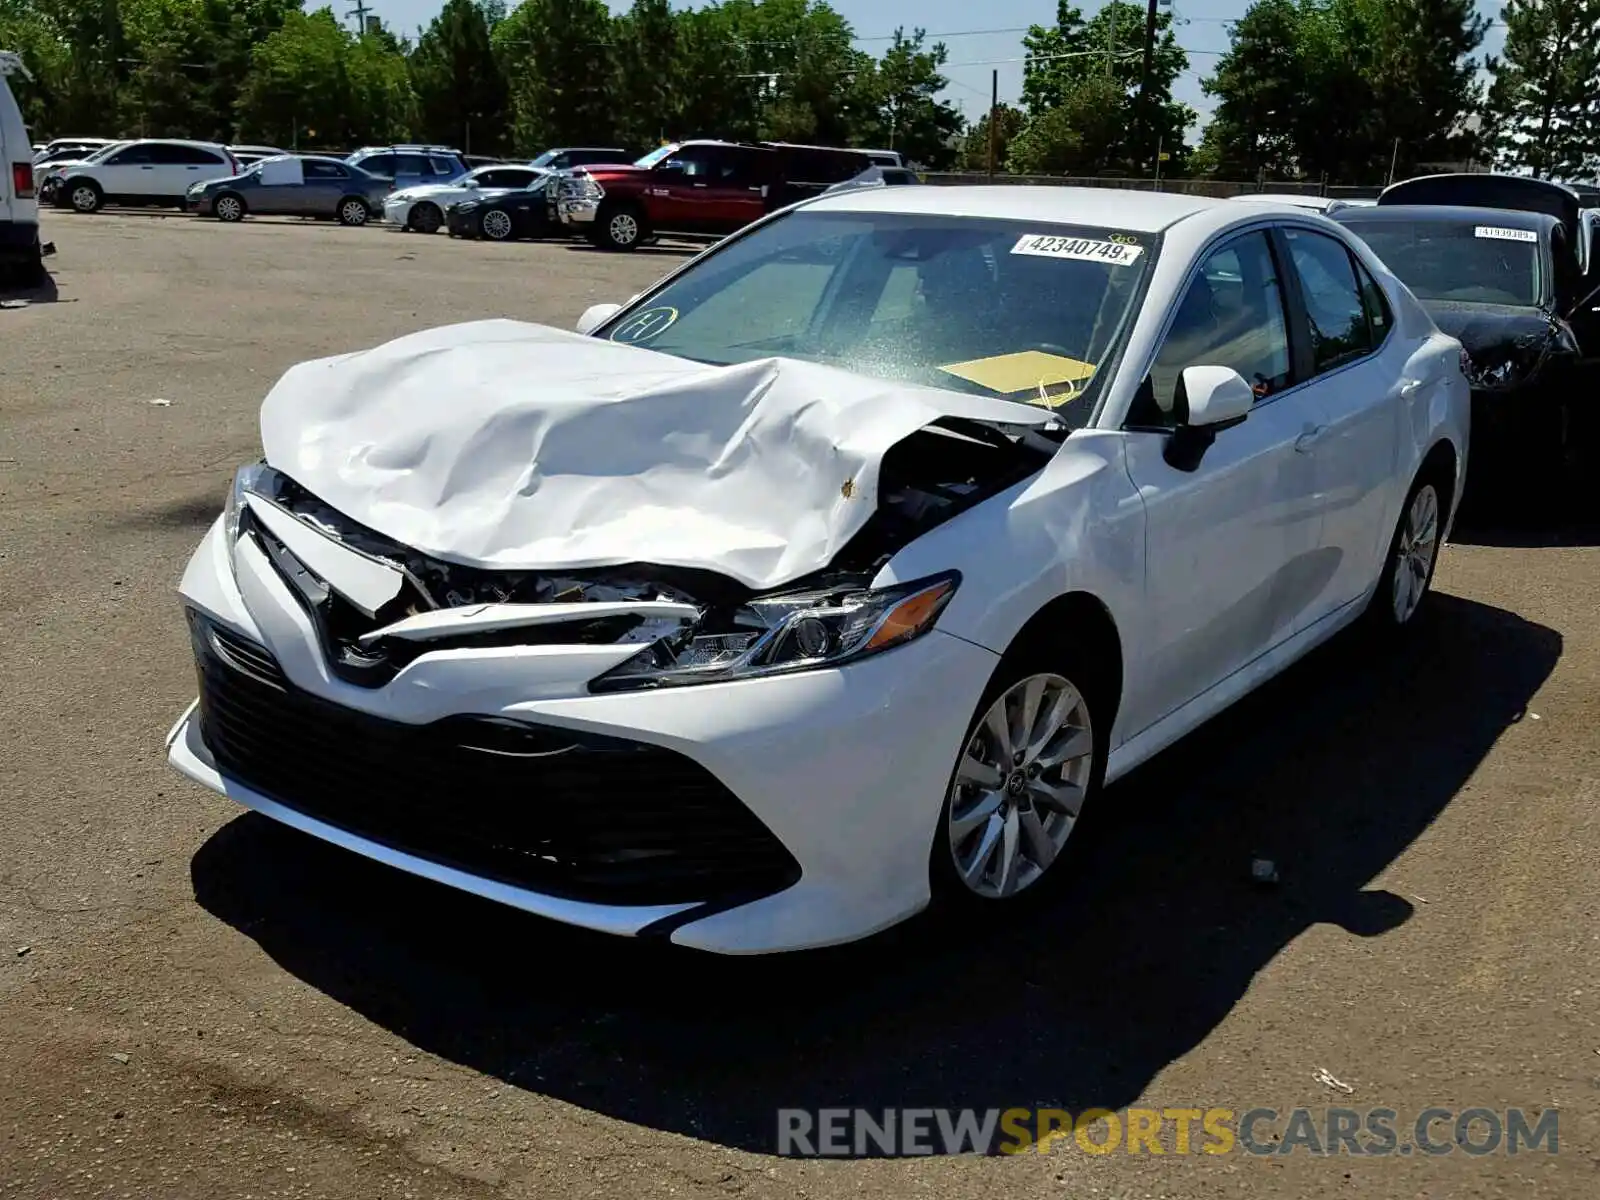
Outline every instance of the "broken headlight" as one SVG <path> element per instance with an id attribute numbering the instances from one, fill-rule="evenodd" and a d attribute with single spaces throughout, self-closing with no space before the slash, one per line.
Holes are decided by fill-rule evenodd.
<path id="1" fill-rule="evenodd" d="M 246 493 L 270 494 L 270 484 L 276 474 L 263 460 L 239 467 L 231 484 L 224 511 L 224 531 L 227 545 L 231 548 L 238 540 Z"/>
<path id="2" fill-rule="evenodd" d="M 676 638 L 662 638 L 590 683 L 590 691 L 603 692 L 729 681 L 841 665 L 906 643 L 931 630 L 961 582 L 955 572 L 875 590 L 769 596 L 752 602 L 746 611 L 755 620 L 768 623 L 763 629 L 708 633 L 691 629 Z"/>

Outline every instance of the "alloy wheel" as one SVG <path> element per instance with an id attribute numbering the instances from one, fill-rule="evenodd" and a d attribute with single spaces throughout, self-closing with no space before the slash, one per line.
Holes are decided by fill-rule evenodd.
<path id="1" fill-rule="evenodd" d="M 512 218 L 505 211 L 493 209 L 484 214 L 482 221 L 482 227 L 485 237 L 494 240 L 503 240 L 509 237 L 513 230 Z"/>
<path id="2" fill-rule="evenodd" d="M 640 228 L 637 218 L 628 212 L 618 212 L 611 217 L 608 227 L 609 234 L 613 242 L 619 246 L 631 246 L 639 240 Z"/>
<path id="3" fill-rule="evenodd" d="M 215 211 L 219 220 L 229 222 L 239 220 L 242 216 L 242 207 L 239 201 L 232 197 L 223 197 L 216 202 Z"/>
<path id="4" fill-rule="evenodd" d="M 86 185 L 81 185 L 73 190 L 71 197 L 72 206 L 79 212 L 90 213 L 96 211 L 99 205 L 99 196 L 93 188 Z"/>
<path id="5" fill-rule="evenodd" d="M 1392 610 L 1396 624 L 1403 625 L 1414 616 L 1425 594 L 1438 551 L 1440 506 L 1437 491 L 1431 483 L 1424 483 L 1416 492 L 1406 513 L 1395 549 L 1392 585 Z"/>
<path id="6" fill-rule="evenodd" d="M 960 759 L 947 806 L 947 835 L 956 873 L 970 891 L 982 897 L 997 899 L 1011 897 L 1038 882 L 1057 858 L 1076 823 L 1094 767 L 1094 738 L 1088 705 L 1080 690 L 1060 674 L 1040 673 L 1019 680 L 994 700 L 972 733 Z"/>
<path id="7" fill-rule="evenodd" d="M 341 218 L 345 224 L 354 226 L 365 225 L 368 215 L 366 207 L 362 202 L 355 200 L 350 200 L 341 207 Z"/>

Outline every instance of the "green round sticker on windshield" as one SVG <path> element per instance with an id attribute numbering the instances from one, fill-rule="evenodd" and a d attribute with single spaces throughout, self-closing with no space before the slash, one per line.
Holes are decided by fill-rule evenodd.
<path id="1" fill-rule="evenodd" d="M 650 341 L 675 323 L 679 316 L 678 309 L 668 306 L 661 306 L 641 311 L 619 325 L 611 334 L 610 340 L 630 344 Z"/>

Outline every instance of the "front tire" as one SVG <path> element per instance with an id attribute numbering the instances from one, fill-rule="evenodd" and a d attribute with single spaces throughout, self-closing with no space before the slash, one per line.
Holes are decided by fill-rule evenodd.
<path id="1" fill-rule="evenodd" d="M 1403 506 L 1378 585 L 1363 615 L 1368 626 L 1379 633 L 1394 634 L 1414 627 L 1425 612 L 1425 604 L 1437 564 L 1447 512 L 1448 496 L 1435 473 L 1424 473 L 1414 483 Z"/>
<path id="2" fill-rule="evenodd" d="M 601 211 L 598 215 L 597 244 L 606 249 L 621 252 L 634 251 L 650 235 L 642 211 L 633 205 L 617 205 Z"/>
<path id="3" fill-rule="evenodd" d="M 438 206 L 430 202 L 419 202 L 411 208 L 406 227 L 422 234 L 435 234 L 443 225 L 443 216 Z"/>
<path id="4" fill-rule="evenodd" d="M 245 202 L 242 197 L 230 192 L 218 196 L 213 203 L 213 213 L 217 220 L 224 223 L 236 223 L 242 221 L 247 209 Z"/>
<path id="5" fill-rule="evenodd" d="M 1111 712 L 1100 698 L 1099 673 L 1088 654 L 1019 646 L 1002 661 L 978 705 L 949 783 L 931 856 L 930 883 L 936 905 L 949 909 L 992 912 L 995 906 L 1045 895 L 1067 875 L 1059 866 L 1085 805 L 1102 786 Z"/>
<path id="6" fill-rule="evenodd" d="M 103 192 L 98 184 L 92 180 L 74 180 L 66 186 L 65 193 L 68 205 L 74 210 L 80 213 L 90 214 L 98 212 L 103 206 L 104 202 Z"/>
<path id="7" fill-rule="evenodd" d="M 345 226 L 354 227 L 364 226 L 369 221 L 371 214 L 367 203 L 359 197 L 348 197 L 340 201 L 337 211 L 337 216 L 340 223 Z"/>

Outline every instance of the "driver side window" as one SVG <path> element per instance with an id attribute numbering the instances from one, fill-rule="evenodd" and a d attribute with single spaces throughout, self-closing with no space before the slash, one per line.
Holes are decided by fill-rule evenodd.
<path id="1" fill-rule="evenodd" d="M 1150 372 L 1129 410 L 1130 426 L 1171 428 L 1183 420 L 1179 392 L 1181 372 L 1189 366 L 1212 365 L 1232 367 L 1251 385 L 1258 400 L 1285 388 L 1290 380 L 1291 362 L 1282 294 L 1276 261 L 1266 232 L 1253 232 L 1234 239 L 1208 255 L 1184 292 Z"/>

